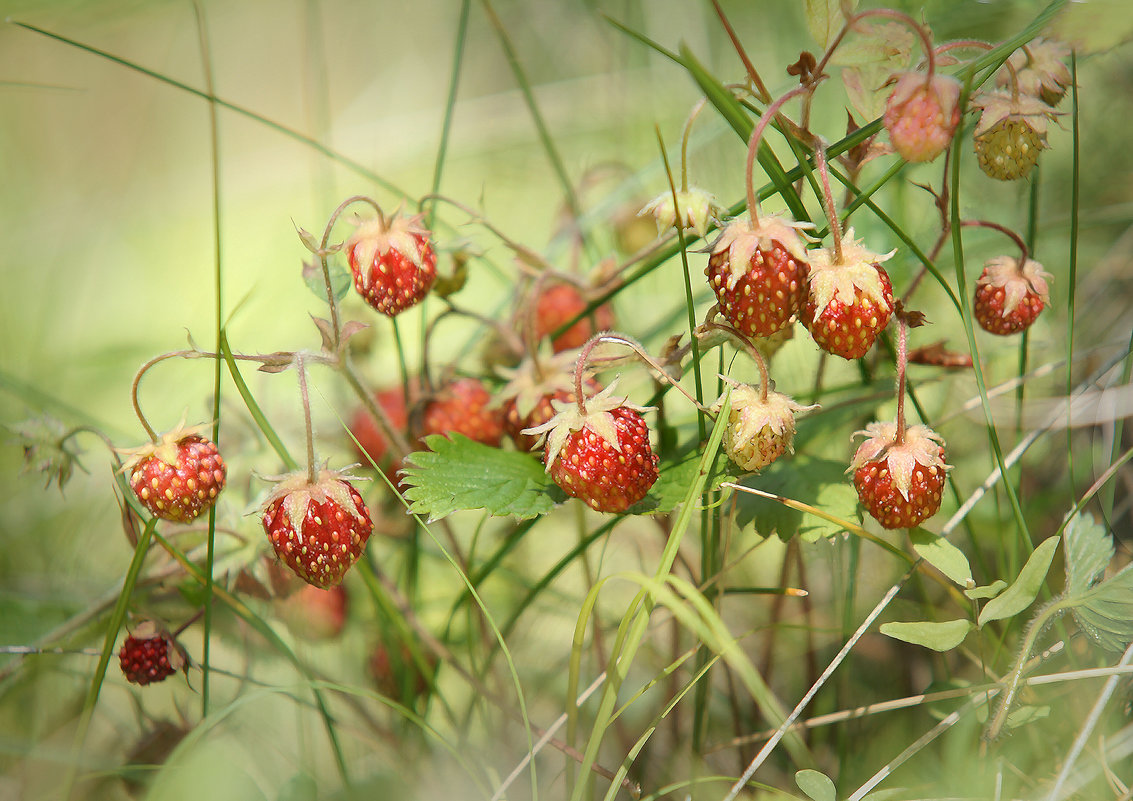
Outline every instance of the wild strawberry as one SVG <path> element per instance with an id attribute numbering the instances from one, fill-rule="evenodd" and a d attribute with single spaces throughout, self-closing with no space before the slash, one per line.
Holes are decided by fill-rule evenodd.
<path id="1" fill-rule="evenodd" d="M 642 500 L 658 478 L 658 457 L 651 451 L 648 427 L 639 413 L 648 409 L 630 404 L 623 398 L 611 397 L 616 381 L 595 396 L 586 400 L 584 413 L 576 403 L 551 402 L 557 414 L 548 422 L 523 432 L 529 434 L 547 434 L 544 450 L 544 464 L 553 481 L 569 495 L 581 499 L 597 511 L 620 513 Z"/>
<path id="2" fill-rule="evenodd" d="M 1013 96 L 1009 93 L 991 92 L 972 99 L 972 105 L 983 110 L 974 132 L 974 146 L 980 168 L 990 177 L 1000 180 L 1013 180 L 1026 177 L 1036 164 L 1041 150 L 1047 148 L 1046 135 L 1048 121 L 1057 113 L 1040 99 L 1023 94 Z"/>
<path id="3" fill-rule="evenodd" d="M 862 358 L 880 333 L 886 326 L 895 308 L 890 279 L 879 263 L 893 257 L 895 250 L 885 254 L 877 254 L 865 248 L 854 237 L 852 227 L 845 234 L 841 242 L 842 257 L 839 261 L 833 251 L 825 249 L 811 250 L 810 283 L 809 295 L 801 317 L 819 348 L 847 359 Z"/>
<path id="4" fill-rule="evenodd" d="M 151 621 L 144 621 L 128 634 L 119 652 L 119 661 L 121 669 L 127 680 L 132 683 L 145 686 L 150 683 L 162 681 L 182 668 L 187 663 L 184 654 L 168 632 L 164 631 Z"/>
<path id="5" fill-rule="evenodd" d="M 891 144 L 900 156 L 910 162 L 929 162 L 938 157 L 948 146 L 960 120 L 959 97 L 962 86 L 955 78 L 938 74 L 929 79 L 921 73 L 905 72 L 899 76 L 887 102 L 883 122 L 889 134 Z"/>
<path id="6" fill-rule="evenodd" d="M 393 317 L 418 303 L 425 297 L 436 278 L 436 255 L 430 242 L 430 232 L 421 225 L 422 214 L 407 218 L 399 213 L 389 220 L 380 217 L 360 223 L 358 228 L 346 241 L 345 248 L 355 287 L 368 304 L 381 313 Z"/>
<path id="7" fill-rule="evenodd" d="M 505 431 L 520 451 L 531 451 L 536 444 L 538 437 L 523 433 L 524 429 L 540 426 L 554 416 L 553 400 L 568 403 L 576 401 L 573 372 L 576 356 L 575 352 L 565 352 L 548 357 L 542 354 L 524 360 L 516 369 L 499 369 L 509 380 L 496 399 L 503 412 Z M 591 378 L 584 381 L 584 389 L 596 395 L 602 387 Z"/>
<path id="8" fill-rule="evenodd" d="M 371 654 L 369 662 L 369 671 L 382 695 L 403 702 L 410 702 L 428 690 L 429 681 L 414 660 L 410 650 L 404 643 L 394 652 L 384 643 L 379 643 Z M 435 667 L 435 660 L 431 654 L 426 654 L 425 659 L 431 670 Z"/>
<path id="9" fill-rule="evenodd" d="M 801 311 L 806 295 L 808 255 L 798 229 L 809 225 L 774 216 L 762 216 L 754 226 L 745 218 L 733 219 L 713 246 L 705 273 L 718 300 L 720 314 L 742 334 L 748 337 L 770 337 L 790 325 Z"/>
<path id="10" fill-rule="evenodd" d="M 364 465 L 374 464 L 381 466 L 389 447 L 388 443 L 369 412 L 365 407 L 359 406 L 352 414 L 349 428 L 357 442 L 355 448 Z M 408 425 L 408 411 L 406 407 L 404 389 L 400 386 L 394 386 L 377 391 L 374 396 L 377 403 L 386 414 L 391 424 L 399 431 L 406 432 Z"/>
<path id="11" fill-rule="evenodd" d="M 1070 48 L 1060 42 L 1038 38 L 1019 49 L 1009 57 L 1008 62 L 1014 68 L 1019 92 L 1038 98 L 1051 107 L 1056 107 L 1062 100 L 1071 81 L 1071 74 L 1065 62 L 1070 55 Z M 1001 87 L 1010 88 L 1012 79 L 1010 73 L 1006 68 L 997 73 L 997 84 Z"/>
<path id="12" fill-rule="evenodd" d="M 129 475 L 129 483 L 141 503 L 154 515 L 167 521 L 187 523 L 211 507 L 225 486 L 227 468 L 214 443 L 200 435 L 205 426 L 188 428 L 181 425 L 161 436 L 160 441 L 120 452 L 130 455 L 121 470 Z"/>
<path id="13" fill-rule="evenodd" d="M 678 208 L 674 206 L 673 192 L 667 190 L 656 197 L 640 210 L 639 215 L 651 215 L 655 218 L 659 234 L 675 226 L 684 229 L 694 229 L 701 238 L 705 237 L 710 222 L 719 224 L 719 213 L 724 211 L 711 193 L 695 187 L 676 192 L 676 201 L 679 207 L 680 219 L 676 219 Z"/>
<path id="14" fill-rule="evenodd" d="M 300 590 L 277 602 L 280 615 L 292 633 L 298 638 L 305 641 L 315 641 L 331 639 L 339 635 L 345 624 L 347 605 L 347 594 L 341 585 L 323 589 L 304 583 Z"/>
<path id="15" fill-rule="evenodd" d="M 906 429 L 903 443 L 896 443 L 896 422 L 873 422 L 853 436 L 865 435 L 867 439 L 857 449 L 848 471 L 854 471 L 853 480 L 860 500 L 870 514 L 884 527 L 890 529 L 914 527 L 935 514 L 940 508 L 946 471 L 952 468 L 944 462 L 943 440 L 925 425 L 913 425 Z"/>
<path id="16" fill-rule="evenodd" d="M 458 379 L 444 386 L 425 403 L 422 412 L 422 435 L 459 433 L 478 442 L 495 447 L 499 445 L 503 435 L 503 416 L 501 410 L 492 404 L 492 397 L 479 379 L 467 377 Z"/>
<path id="17" fill-rule="evenodd" d="M 279 558 L 299 576 L 312 585 L 325 589 L 338 585 L 346 572 L 359 558 L 373 529 L 369 512 L 361 497 L 348 480 L 353 477 L 341 472 L 322 469 L 312 484 L 305 471 L 294 473 L 279 481 L 262 506 L 263 527 Z"/>
<path id="18" fill-rule="evenodd" d="M 733 387 L 730 397 L 728 424 L 724 431 L 723 442 L 726 453 L 744 471 L 755 472 L 769 465 L 785 453 L 793 451 L 793 438 L 795 431 L 795 415 L 799 412 L 814 409 L 818 406 L 801 406 L 788 396 L 770 390 L 764 399 L 759 389 L 720 376 Z"/>
<path id="19" fill-rule="evenodd" d="M 534 334 L 537 340 L 549 335 L 584 311 L 589 303 L 579 289 L 572 284 L 558 283 L 548 287 L 541 292 L 536 300 L 534 310 Z M 611 306 L 603 305 L 596 308 L 593 313 L 593 323 L 589 316 L 581 319 L 561 334 L 553 339 L 552 346 L 555 352 L 579 348 L 596 333 L 611 328 L 615 322 Z"/>
<path id="20" fill-rule="evenodd" d="M 1008 256 L 1000 256 L 987 261 L 975 289 L 973 309 L 975 318 L 984 329 L 993 334 L 1006 335 L 1017 333 L 1029 327 L 1049 301 L 1048 282 L 1053 277 L 1042 269 L 1042 265 L 1029 258 L 1020 269 L 1019 260 Z"/>

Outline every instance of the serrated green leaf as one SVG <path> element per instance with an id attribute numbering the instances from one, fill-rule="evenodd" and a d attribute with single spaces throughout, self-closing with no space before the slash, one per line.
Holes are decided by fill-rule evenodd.
<path id="1" fill-rule="evenodd" d="M 1000 579 L 989 585 L 980 586 L 964 590 L 964 594 L 969 598 L 974 600 L 995 598 L 1004 588 L 1008 586 L 1006 581 Z"/>
<path id="2" fill-rule="evenodd" d="M 1064 541 L 1066 580 L 1066 596 L 1070 598 L 1083 594 L 1099 581 L 1114 555 L 1114 544 L 1106 529 L 1090 515 L 1077 515 L 1066 524 L 1063 536 Z"/>
<path id="3" fill-rule="evenodd" d="M 451 439 L 440 435 L 427 436 L 426 443 L 431 450 L 413 453 L 406 457 L 407 467 L 403 469 L 404 482 L 410 486 L 404 496 L 411 502 L 410 511 L 435 520 L 462 509 L 484 509 L 493 515 L 529 518 L 548 512 L 566 497 L 545 472 L 543 466 L 530 455 L 486 446 L 454 433 Z"/>
<path id="4" fill-rule="evenodd" d="M 764 491 L 814 504 L 835 515 L 850 520 L 857 520 L 857 498 L 845 475 L 845 463 L 797 455 L 782 458 L 757 475 L 747 477 L 741 483 Z M 738 501 L 737 523 L 743 527 L 753 522 L 757 531 L 764 536 L 775 532 L 784 542 L 805 529 L 815 540 L 820 536 L 831 536 L 841 532 L 840 528 L 829 522 L 786 506 L 774 500 L 743 494 Z"/>
<path id="5" fill-rule="evenodd" d="M 981 628 L 988 622 L 1014 616 L 1031 605 L 1043 584 L 1061 537 L 1055 536 L 1044 540 L 1033 552 L 1017 578 L 1004 592 L 989 602 L 980 613 L 978 623 Z"/>
<path id="6" fill-rule="evenodd" d="M 341 301 L 350 289 L 352 278 L 350 271 L 337 259 L 328 259 L 328 271 L 331 284 L 336 300 Z M 325 301 L 327 296 L 321 265 L 317 262 L 304 263 L 302 273 L 304 281 L 308 287 L 316 296 Z"/>
<path id="7" fill-rule="evenodd" d="M 883 624 L 880 628 L 881 633 L 892 638 L 942 652 L 951 650 L 959 645 L 973 628 L 972 623 L 964 618 L 950 621 L 940 622 L 923 621 L 919 622 L 894 622 Z"/>
<path id="8" fill-rule="evenodd" d="M 797 786 L 809 797 L 815 801 L 836 801 L 836 788 L 832 780 L 824 774 L 815 770 L 805 769 L 796 772 L 795 779 Z"/>
<path id="9" fill-rule="evenodd" d="M 973 584 L 971 569 L 966 556 L 960 549 L 942 537 L 919 528 L 911 532 L 911 542 L 916 553 L 955 583 L 966 588 Z"/>
<path id="10" fill-rule="evenodd" d="M 1092 588 L 1078 598 L 1078 602 L 1071 610 L 1080 627 L 1104 648 L 1117 653 L 1123 652 L 1133 640 L 1133 565 L 1129 565 L 1115 575 Z"/>

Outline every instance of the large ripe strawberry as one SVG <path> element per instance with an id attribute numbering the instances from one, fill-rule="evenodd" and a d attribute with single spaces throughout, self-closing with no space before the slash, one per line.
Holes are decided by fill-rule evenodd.
<path id="1" fill-rule="evenodd" d="M 982 328 L 993 334 L 1008 335 L 1023 331 L 1031 325 L 1049 301 L 1048 281 L 1053 277 L 1037 262 L 1028 258 L 1021 267 L 1020 260 L 1005 255 L 988 260 L 978 281 L 974 295 L 973 313 Z"/>
<path id="2" fill-rule="evenodd" d="M 503 412 L 505 431 L 520 451 L 531 451 L 536 445 L 538 438 L 522 431 L 544 424 L 555 415 L 552 401 L 558 401 L 562 404 L 576 402 L 574 382 L 575 352 L 565 352 L 551 356 L 540 354 L 526 359 L 513 369 L 499 369 L 509 380 L 496 399 Z M 602 387 L 594 380 L 588 377 L 584 383 L 584 392 L 598 393 Z"/>
<path id="3" fill-rule="evenodd" d="M 121 670 L 129 682 L 143 686 L 148 684 L 162 681 L 184 667 L 187 661 L 185 656 L 170 634 L 159 627 L 153 621 L 144 621 L 128 634 L 119 652 L 119 662 Z"/>
<path id="4" fill-rule="evenodd" d="M 137 448 L 121 451 L 129 456 L 122 469 L 129 477 L 129 483 L 141 503 L 154 515 L 167 521 L 187 523 L 211 507 L 225 486 L 227 468 L 214 443 L 199 434 L 205 426 L 187 428 L 180 426 L 162 435 L 158 441 Z"/>
<path id="5" fill-rule="evenodd" d="M 557 414 L 545 424 L 524 431 L 529 434 L 546 434 L 544 461 L 547 471 L 558 486 L 569 495 L 581 499 L 597 511 L 620 513 L 642 500 L 658 478 L 658 458 L 652 451 L 649 441 L 649 429 L 640 414 L 648 409 L 630 404 L 623 398 L 611 396 L 616 382 L 585 402 L 585 412 L 575 403 L 552 402 Z"/>
<path id="6" fill-rule="evenodd" d="M 503 436 L 503 414 L 499 407 L 493 404 L 491 395 L 479 379 L 466 377 L 457 379 L 438 390 L 424 405 L 421 416 L 422 435 L 459 433 L 478 442 L 495 447 L 499 445 Z"/>
<path id="7" fill-rule="evenodd" d="M 294 473 L 279 481 L 264 503 L 262 509 L 263 527 L 279 558 L 299 576 L 313 586 L 325 589 L 338 585 L 346 572 L 359 558 L 373 529 L 373 524 L 368 510 L 360 495 L 347 480 L 353 477 L 341 472 L 322 469 L 313 484 L 305 471 Z"/>
<path id="8" fill-rule="evenodd" d="M 721 377 L 733 387 L 730 395 L 728 424 L 724 431 L 723 442 L 726 453 L 738 466 L 747 471 L 757 471 L 770 464 L 787 452 L 793 452 L 793 438 L 795 431 L 795 414 L 813 409 L 818 406 L 802 406 L 786 395 L 769 390 L 764 398 L 759 389 Z"/>
<path id="9" fill-rule="evenodd" d="M 746 337 L 770 337 L 786 328 L 796 319 L 806 298 L 808 266 L 807 251 L 798 229 L 808 225 L 774 216 L 761 216 L 755 226 L 746 218 L 733 219 L 713 246 L 705 273 L 718 300 L 720 313 L 730 324 Z"/>
<path id="10" fill-rule="evenodd" d="M 906 71 L 899 76 L 887 101 L 883 122 L 889 134 L 891 144 L 900 156 L 910 162 L 928 162 L 934 160 L 947 148 L 958 125 L 961 115 L 958 103 L 961 87 L 960 82 L 951 77 L 937 74 L 930 79 L 924 74 Z"/>
<path id="11" fill-rule="evenodd" d="M 940 508 L 946 472 L 951 467 L 946 464 L 942 439 L 925 425 L 915 425 L 907 427 L 902 444 L 896 442 L 896 422 L 873 422 L 853 436 L 867 436 L 855 453 L 848 472 L 853 470 L 853 479 L 860 501 L 870 514 L 886 529 L 912 528 L 935 514 Z"/>
<path id="12" fill-rule="evenodd" d="M 895 251 L 885 254 L 877 254 L 865 248 L 853 236 L 854 230 L 849 228 L 841 241 L 842 256 L 840 261 L 833 250 L 821 249 L 811 251 L 810 290 L 801 318 L 819 347 L 832 354 L 848 359 L 861 358 L 870 348 L 878 335 L 887 325 L 894 310 L 894 301 L 890 279 L 879 263 L 891 258 Z"/>
<path id="13" fill-rule="evenodd" d="M 355 288 L 371 307 L 388 316 L 393 317 L 418 303 L 425 297 L 436 278 L 436 254 L 430 242 L 430 232 L 421 225 L 422 215 L 406 217 L 398 213 L 391 219 L 377 218 L 362 222 L 344 244 Z"/>
<path id="14" fill-rule="evenodd" d="M 549 335 L 580 314 L 588 307 L 588 301 L 580 289 L 573 284 L 557 283 L 542 290 L 536 299 L 534 309 L 534 334 L 537 341 Z M 557 352 L 579 348 L 596 333 L 611 328 L 614 323 L 613 311 L 609 305 L 602 305 L 593 310 L 593 322 L 590 316 L 581 319 L 552 340 L 553 349 Z"/>

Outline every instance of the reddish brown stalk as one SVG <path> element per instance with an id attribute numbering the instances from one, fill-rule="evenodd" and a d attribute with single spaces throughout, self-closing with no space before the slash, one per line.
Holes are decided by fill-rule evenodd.
<path id="1" fill-rule="evenodd" d="M 823 191 L 823 207 L 829 222 L 834 244 L 835 263 L 841 264 L 843 257 L 841 245 L 842 233 L 836 210 L 829 177 L 829 171 L 825 149 L 821 144 L 816 144 L 815 151 L 815 158 L 816 170 L 819 175 Z"/>
<path id="2" fill-rule="evenodd" d="M 753 129 L 749 142 L 745 171 L 748 212 L 753 227 L 758 226 L 758 204 L 754 191 L 752 174 L 754 169 L 754 164 L 763 132 L 767 126 L 786 102 L 801 94 L 811 91 L 810 86 L 800 86 L 786 93 L 766 108 Z"/>

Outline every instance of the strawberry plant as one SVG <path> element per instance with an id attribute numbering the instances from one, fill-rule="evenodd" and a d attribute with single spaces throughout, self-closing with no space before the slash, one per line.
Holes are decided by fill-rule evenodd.
<path id="1" fill-rule="evenodd" d="M 0 798 L 367 798 L 758 799 L 1128 798 L 1133 784 L 1133 598 L 1131 477 L 1130 160 L 1121 123 L 1129 114 L 1129 15 L 1107 3 L 724 2 L 456 3 L 152 4 L 124 8 L 90 0 L 67 11 L 25 4 L 5 13 L 7 286 L 0 401 L 5 485 L 0 572 Z"/>

